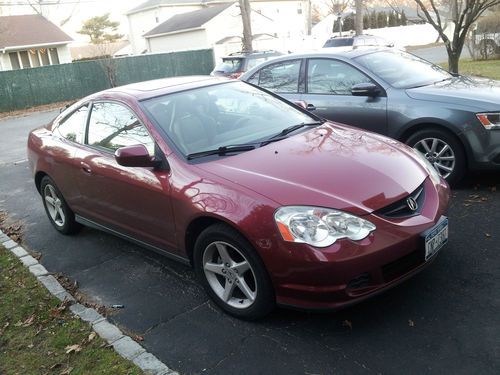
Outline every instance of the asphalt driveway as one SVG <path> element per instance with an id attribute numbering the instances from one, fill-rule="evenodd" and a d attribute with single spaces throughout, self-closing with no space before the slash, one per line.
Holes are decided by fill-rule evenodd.
<path id="1" fill-rule="evenodd" d="M 86 227 L 75 237 L 62 236 L 52 228 L 43 210 L 41 199 L 35 189 L 25 156 L 25 141 L 29 130 L 46 122 L 58 112 L 48 112 L 0 121 L 0 209 L 8 212 L 8 222 L 21 221 L 24 225 L 24 245 L 42 254 L 41 262 L 50 272 L 61 272 L 78 283 L 80 288 L 91 300 L 104 305 L 121 304 L 125 305 L 109 318 L 126 332 L 143 336 L 143 345 L 171 368 L 185 374 L 441 374 L 500 374 L 500 187 L 500 173 L 468 177 L 463 186 L 455 190 L 450 212 L 450 241 L 432 265 L 414 278 L 385 294 L 337 313 L 320 314 L 297 312 L 279 309 L 266 319 L 252 323 L 239 321 L 222 313 L 210 302 L 196 282 L 191 269 L 112 236 Z"/>

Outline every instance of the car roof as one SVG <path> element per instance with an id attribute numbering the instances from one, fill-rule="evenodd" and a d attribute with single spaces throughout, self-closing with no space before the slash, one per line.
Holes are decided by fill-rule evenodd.
<path id="1" fill-rule="evenodd" d="M 223 77 L 199 76 L 181 76 L 179 77 L 174 77 L 145 81 L 112 88 L 107 90 L 102 91 L 91 96 L 94 99 L 101 97 L 120 96 L 131 96 L 140 101 L 141 100 L 191 89 L 229 82 L 233 80 Z"/>
<path id="2" fill-rule="evenodd" d="M 347 50 L 337 50 L 334 48 L 325 48 L 317 50 L 307 52 L 293 53 L 281 56 L 276 58 L 271 61 L 275 62 L 283 60 L 287 60 L 291 58 L 299 58 L 322 57 L 339 57 L 348 59 L 352 59 L 357 57 L 379 51 L 389 51 L 393 53 L 394 49 L 385 47 L 367 47 L 365 48 L 360 48 Z"/>

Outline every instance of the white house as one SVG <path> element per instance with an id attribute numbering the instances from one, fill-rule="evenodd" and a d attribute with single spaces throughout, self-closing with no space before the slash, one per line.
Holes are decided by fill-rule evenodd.
<path id="1" fill-rule="evenodd" d="M 241 50 L 242 23 L 239 8 L 236 3 L 223 3 L 209 6 L 190 12 L 175 15 L 143 35 L 146 40 L 147 51 L 155 53 L 160 52 L 215 48 L 223 54 Z M 262 35 L 269 35 L 273 30 L 274 23 L 260 14 L 254 14 L 253 33 L 262 39 Z M 229 46 L 232 50 L 220 49 L 220 46 Z M 240 41 L 234 44 L 234 39 Z M 275 38 L 271 34 L 269 38 Z"/>
<path id="2" fill-rule="evenodd" d="M 6 16 L 0 18 L 0 71 L 5 70 L 11 70 L 67 63 L 72 62 L 68 45 L 72 40 L 68 35 L 55 25 L 40 15 L 30 15 Z"/>
<path id="3" fill-rule="evenodd" d="M 310 0 L 251 0 L 251 6 L 252 30 L 253 34 L 268 34 L 275 37 L 295 37 L 310 34 Z M 129 24 L 129 39 L 131 43 L 133 54 L 141 53 L 149 51 L 146 39 L 144 35 L 167 20 L 177 15 L 191 12 L 212 6 L 227 4 L 227 0 L 149 0 L 126 13 Z M 219 35 L 218 41 L 230 35 L 236 35 L 236 31 L 231 29 L 231 25 L 226 25 L 226 33 Z M 260 25 L 264 23 L 268 25 L 265 29 Z M 237 30 L 242 30 L 240 25 Z M 239 4 L 235 3 L 236 9 Z"/>

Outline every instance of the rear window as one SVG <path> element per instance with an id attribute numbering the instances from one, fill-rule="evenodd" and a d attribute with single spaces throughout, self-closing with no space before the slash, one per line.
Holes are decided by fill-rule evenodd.
<path id="1" fill-rule="evenodd" d="M 243 63 L 243 59 L 239 58 L 226 58 L 228 59 L 223 59 L 222 63 L 221 63 L 215 67 L 214 71 L 216 72 L 231 73 L 235 73 L 241 71 L 242 69 L 241 70 Z"/>
<path id="2" fill-rule="evenodd" d="M 325 43 L 323 47 L 335 47 L 352 46 L 354 41 L 354 39 L 352 38 L 339 38 L 337 39 L 330 39 Z"/>

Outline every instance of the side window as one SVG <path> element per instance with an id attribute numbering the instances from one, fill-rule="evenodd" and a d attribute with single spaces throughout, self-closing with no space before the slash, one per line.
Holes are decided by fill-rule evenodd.
<path id="1" fill-rule="evenodd" d="M 361 83 L 371 82 L 371 79 L 353 67 L 341 61 L 329 59 L 310 59 L 308 66 L 308 93 L 319 94 L 344 95 L 351 95 L 351 90 L 352 86 Z"/>
<path id="2" fill-rule="evenodd" d="M 259 81 L 260 71 L 258 71 L 252 75 L 247 81 L 248 82 L 252 84 L 257 85 L 259 84 Z"/>
<path id="3" fill-rule="evenodd" d="M 278 93 L 297 93 L 298 91 L 300 67 L 301 65 L 301 60 L 292 60 L 290 61 L 281 62 L 269 65 L 260 70 L 259 86 Z"/>
<path id="4" fill-rule="evenodd" d="M 154 142 L 146 129 L 140 122 L 132 111 L 120 104 L 108 102 L 99 102 L 93 104 L 89 125 L 88 136 L 88 144 L 94 146 L 108 149 L 114 151 L 121 147 L 142 144 L 148 149 L 150 155 L 154 155 Z"/>
<path id="5" fill-rule="evenodd" d="M 60 122 L 55 131 L 57 133 L 61 136 L 66 139 L 74 142 L 83 143 L 83 140 L 85 129 L 88 112 L 88 105 L 86 105 L 81 107 Z"/>

